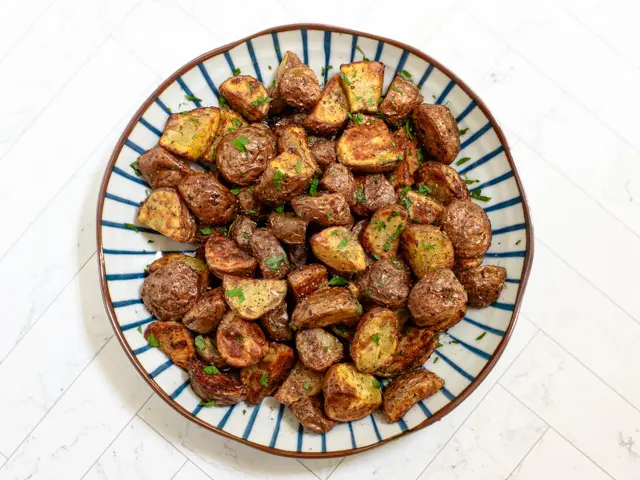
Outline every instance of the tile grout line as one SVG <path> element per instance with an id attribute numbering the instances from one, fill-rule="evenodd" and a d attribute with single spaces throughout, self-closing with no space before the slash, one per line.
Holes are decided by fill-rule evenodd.
<path id="1" fill-rule="evenodd" d="M 213 478 L 209 475 L 199 466 L 197 464 L 187 457 L 187 462 L 190 463 L 207 477 L 213 480 Z M 171 443 L 170 441 L 169 443 Z"/>
<path id="2" fill-rule="evenodd" d="M 531 453 L 536 446 L 540 443 L 542 439 L 551 427 L 545 422 L 546 427 L 539 437 L 534 443 L 527 451 L 517 464 L 505 478 L 508 480 L 512 477 L 513 473 L 522 465 L 525 460 Z"/>
<path id="3" fill-rule="evenodd" d="M 185 455 L 185 460 L 178 470 L 175 473 L 171 478 L 170 480 L 173 480 L 187 464 L 189 462 L 188 457 L 187 459 Z M 175 449 L 175 447 L 171 446 Z M 180 451 L 179 453 L 181 453 Z M 137 414 L 136 415 L 137 417 Z"/>
<path id="4" fill-rule="evenodd" d="M 303 463 L 301 462 L 299 458 L 294 459 L 302 466 L 307 470 L 314 476 L 320 480 L 322 480 L 319 476 Z"/>
<path id="5" fill-rule="evenodd" d="M 335 472 L 338 468 L 344 461 L 346 457 L 342 457 L 342 459 L 338 463 L 333 469 L 327 477 L 327 479 L 325 480 L 329 480 L 330 478 Z"/>

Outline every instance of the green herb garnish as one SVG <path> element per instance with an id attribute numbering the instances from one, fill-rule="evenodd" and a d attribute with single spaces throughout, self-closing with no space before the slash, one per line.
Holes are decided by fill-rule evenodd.
<path id="1" fill-rule="evenodd" d="M 136 225 L 129 223 L 124 223 L 124 226 L 128 229 L 132 230 L 139 233 L 140 231 Z"/>
<path id="2" fill-rule="evenodd" d="M 147 341 L 150 347 L 161 347 L 162 345 L 162 343 L 158 341 L 158 340 L 153 333 L 150 333 L 148 337 L 147 336 Z"/>
<path id="3" fill-rule="evenodd" d="M 203 407 L 213 407 L 217 406 L 217 404 L 215 400 L 212 400 L 207 402 L 203 401 L 202 401 L 198 404 Z"/>
<path id="4" fill-rule="evenodd" d="M 233 75 L 235 76 L 240 75 L 241 71 L 241 69 L 240 68 L 236 68 L 235 70 L 234 68 Z"/>
<path id="5" fill-rule="evenodd" d="M 366 196 L 364 192 L 364 188 L 361 184 L 357 189 L 356 194 L 356 199 L 357 203 L 363 203 L 367 200 Z"/>
<path id="6" fill-rule="evenodd" d="M 281 190 L 282 186 L 282 182 L 285 178 L 285 176 L 280 170 L 276 170 L 272 178 L 272 181 L 276 188 L 276 190 Z"/>
<path id="7" fill-rule="evenodd" d="M 468 130 L 468 128 L 463 128 L 465 129 L 460 129 L 459 131 L 459 135 L 462 136 L 466 134 Z"/>
<path id="8" fill-rule="evenodd" d="M 348 79 L 345 73 L 343 72 L 341 72 L 340 75 L 343 82 L 348 86 L 352 85 L 351 84 L 351 83 Z"/>
<path id="9" fill-rule="evenodd" d="M 343 277 L 339 276 L 335 276 L 329 280 L 328 285 L 335 286 L 343 286 L 348 285 L 349 281 Z"/>
<path id="10" fill-rule="evenodd" d="M 203 101 L 199 98 L 192 95 L 185 95 L 186 100 L 193 102 L 200 102 Z"/>
<path id="11" fill-rule="evenodd" d="M 214 229 L 211 227 L 208 226 L 200 228 L 200 232 L 205 235 L 209 235 L 213 233 Z"/>
<path id="12" fill-rule="evenodd" d="M 380 389 L 381 387 L 381 386 L 380 382 L 376 379 L 374 378 L 372 382 L 372 386 L 375 388 Z"/>
<path id="13" fill-rule="evenodd" d="M 310 388 L 310 383 L 309 381 L 305 381 L 304 385 L 303 383 L 303 388 L 308 391 Z"/>
<path id="14" fill-rule="evenodd" d="M 358 44 L 357 46 L 356 44 L 356 50 L 360 52 L 363 56 L 363 61 L 369 61 L 369 60 L 366 56 L 363 51 Z"/>
<path id="15" fill-rule="evenodd" d="M 274 99 L 270 97 L 260 97 L 255 100 L 256 101 L 251 102 L 251 105 L 255 108 L 256 108 L 260 105 L 262 105 L 270 102 Z"/>
<path id="16" fill-rule="evenodd" d="M 464 157 L 456 161 L 456 166 L 459 166 L 465 163 L 470 160 L 470 157 Z"/>
<path id="17" fill-rule="evenodd" d="M 206 343 L 205 345 L 204 339 L 202 335 L 199 335 L 195 337 L 194 341 L 195 345 L 199 350 L 203 352 L 206 348 Z"/>
<path id="18" fill-rule="evenodd" d="M 140 333 L 142 333 L 142 327 L 140 324 L 137 328 L 137 331 Z"/>
<path id="19" fill-rule="evenodd" d="M 268 386 L 268 375 L 265 373 L 264 372 L 261 376 L 260 381 L 261 384 L 266 387 Z"/>
<path id="20" fill-rule="evenodd" d="M 312 196 L 316 196 L 317 192 L 318 185 L 320 180 L 318 180 L 320 179 L 316 177 L 312 179 L 310 183 L 309 194 Z"/>
<path id="21" fill-rule="evenodd" d="M 238 301 L 242 304 L 245 300 L 244 294 L 242 288 L 239 287 L 234 289 L 228 290 L 225 291 L 226 295 L 230 297 L 238 297 Z"/>
<path id="22" fill-rule="evenodd" d="M 408 79 L 410 79 L 412 78 L 412 74 L 407 71 L 408 70 L 403 69 L 401 72 L 401 76 L 402 75 Z"/>
<path id="23" fill-rule="evenodd" d="M 238 195 L 241 191 L 241 189 L 239 188 L 235 188 L 230 190 L 233 195 Z"/>
<path id="24" fill-rule="evenodd" d="M 485 196 L 481 194 L 481 190 L 479 189 L 475 189 L 477 190 L 472 190 L 470 194 L 471 198 L 481 201 L 485 202 L 490 201 L 492 197 Z"/>
<path id="25" fill-rule="evenodd" d="M 397 87 L 392 85 L 391 88 L 392 90 L 397 92 L 401 95 L 403 95 L 403 94 L 402 90 Z"/>
<path id="26" fill-rule="evenodd" d="M 142 175 L 139 169 L 139 164 L 138 159 L 130 164 L 130 166 L 133 170 L 136 175 L 136 176 L 141 177 Z"/>
<path id="27" fill-rule="evenodd" d="M 322 67 L 321 72 L 321 76 L 323 76 L 331 70 L 334 67 L 331 65 L 327 65 L 326 67 Z"/>
<path id="28" fill-rule="evenodd" d="M 246 152 L 246 146 L 249 142 L 249 138 L 245 136 L 241 136 L 237 139 L 232 141 L 232 143 L 238 151 L 242 152 Z"/>
<path id="29" fill-rule="evenodd" d="M 279 213 L 283 213 L 285 207 L 283 203 L 282 205 L 278 205 L 275 209 L 275 211 Z"/>
<path id="30" fill-rule="evenodd" d="M 379 335 L 377 334 L 373 334 L 371 337 L 372 341 L 379 345 Z"/>
<path id="31" fill-rule="evenodd" d="M 287 261 L 286 258 L 284 254 L 279 255 L 275 256 L 265 259 L 264 263 L 267 267 L 273 271 L 280 271 L 281 269 L 281 263 L 285 263 L 286 265 Z"/>
<path id="32" fill-rule="evenodd" d="M 215 366 L 211 365 L 209 366 L 205 366 L 203 369 L 204 373 L 208 375 L 215 375 L 220 373 L 219 369 Z"/>
<path id="33" fill-rule="evenodd" d="M 295 166 L 295 168 L 296 172 L 300 175 L 302 173 L 301 170 L 302 164 L 302 160 L 298 160 Z"/>
<path id="34" fill-rule="evenodd" d="M 485 336 L 487 332 L 486 331 L 482 333 L 477 337 L 476 336 L 476 340 L 481 340 Z"/>
<path id="35" fill-rule="evenodd" d="M 345 248 L 348 243 L 348 238 L 343 238 L 339 243 L 337 246 L 338 250 L 339 249 Z"/>

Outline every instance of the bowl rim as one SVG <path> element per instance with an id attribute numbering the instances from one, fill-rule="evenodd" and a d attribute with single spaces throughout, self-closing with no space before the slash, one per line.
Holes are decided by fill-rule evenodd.
<path id="1" fill-rule="evenodd" d="M 476 93 L 454 73 L 435 59 L 416 48 L 399 41 L 368 33 L 331 25 L 312 23 L 296 23 L 271 27 L 209 51 L 189 61 L 164 80 L 147 98 L 134 114 L 121 135 L 109 159 L 100 187 L 96 215 L 97 256 L 102 297 L 106 312 L 115 334 L 126 355 L 138 372 L 156 394 L 175 410 L 189 420 L 209 430 L 228 438 L 268 453 L 295 458 L 327 458 L 347 456 L 366 451 L 422 429 L 440 420 L 454 409 L 463 401 L 481 384 L 500 358 L 509 340 L 515 326 L 531 269 L 534 252 L 534 237 L 529 208 L 524 189 L 510 151 L 507 140 L 498 123 L 486 105 Z M 487 118 L 499 139 L 511 169 L 521 197 L 526 231 L 527 249 L 525 254 L 521 279 L 510 322 L 501 341 L 489 360 L 471 383 L 451 402 L 415 427 L 370 445 L 338 451 L 324 452 L 299 452 L 274 448 L 243 439 L 223 430 L 219 429 L 196 416 L 173 400 L 149 375 L 138 360 L 118 324 L 107 285 L 103 247 L 101 222 L 105 196 L 113 168 L 127 139 L 143 114 L 159 95 L 180 76 L 195 67 L 200 63 L 255 38 L 270 34 L 302 29 L 327 31 L 364 37 L 383 42 L 404 50 L 426 61 L 444 73 L 469 95 Z"/>

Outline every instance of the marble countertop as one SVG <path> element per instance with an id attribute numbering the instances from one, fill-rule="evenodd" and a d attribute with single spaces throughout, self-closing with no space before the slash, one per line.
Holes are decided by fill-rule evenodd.
<path id="1" fill-rule="evenodd" d="M 403 5 L 369 0 L 355 2 L 327 0 L 314 5 L 294 0 L 219 2 L 208 0 L 3 0 L 0 4 L 0 93 L 0 194 L 2 234 L 0 238 L 0 386 L 0 479 L 118 479 L 188 480 L 269 478 L 530 479 L 640 479 L 640 298 L 636 273 L 640 268 L 640 52 L 639 3 L 622 0 L 486 1 L 422 1 L 400 16 Z M 534 266 L 518 324 L 502 359 L 481 386 L 451 414 L 425 430 L 358 456 L 325 460 L 297 460 L 271 456 L 213 434 L 187 421 L 158 398 L 131 366 L 114 336 L 104 310 L 98 285 L 95 239 L 95 203 L 104 165 L 121 131 L 142 100 L 171 72 L 200 53 L 272 25 L 307 21 L 340 25 L 387 36 L 419 47 L 451 68 L 482 97 L 506 131 L 531 206 L 536 238 Z M 403 23 L 388 22 L 403 15 Z"/>

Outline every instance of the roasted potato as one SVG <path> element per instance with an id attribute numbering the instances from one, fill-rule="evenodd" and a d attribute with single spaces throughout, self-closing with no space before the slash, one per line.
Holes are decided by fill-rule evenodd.
<path id="1" fill-rule="evenodd" d="M 453 267 L 454 261 L 454 248 L 452 243 L 448 236 L 436 226 L 409 223 L 404 230 L 401 237 L 402 247 L 406 261 L 410 266 L 415 275 L 420 279 L 429 272 L 435 269 L 449 269 Z"/>
<path id="2" fill-rule="evenodd" d="M 416 171 L 416 183 L 417 187 L 424 186 L 432 191 L 428 195 L 442 205 L 445 206 L 455 199 L 463 200 L 471 198 L 468 189 L 464 181 L 452 167 L 436 162 L 426 162 Z"/>
<path id="3" fill-rule="evenodd" d="M 455 250 L 457 256 L 461 258 L 473 258 L 484 255 L 491 245 L 492 233 L 490 221 L 487 215 L 481 207 L 471 201 L 456 201 L 452 202 L 443 210 L 440 221 L 442 228 L 450 238 Z"/>
<path id="4" fill-rule="evenodd" d="M 302 298 L 292 313 L 292 323 L 298 328 L 309 328 L 324 327 L 332 325 L 341 324 L 351 325 L 357 321 L 362 312 L 362 308 L 358 302 L 353 298 L 347 289 L 339 287 L 324 287 Z"/>
<path id="5" fill-rule="evenodd" d="M 269 103 L 272 98 L 268 96 L 267 91 L 263 84 L 253 77 L 246 75 L 238 75 L 229 78 L 222 83 L 219 88 L 220 93 L 226 100 L 230 106 L 250 122 L 256 122 L 261 121 L 267 117 L 269 109 Z"/>
<path id="6" fill-rule="evenodd" d="M 403 158 L 403 154 L 393 140 L 393 136 L 384 122 L 376 119 L 374 122 L 358 124 L 345 130 L 337 142 L 336 150 L 339 161 L 353 171 L 368 172 L 382 172 L 392 170 L 398 165 Z"/>
<path id="7" fill-rule="evenodd" d="M 148 340 L 149 345 L 156 347 L 163 351 L 171 360 L 176 365 L 186 370 L 188 367 L 190 359 L 195 356 L 195 349 L 193 340 L 186 327 L 180 323 L 171 321 L 156 321 L 149 324 L 144 333 L 144 337 Z"/>
<path id="8" fill-rule="evenodd" d="M 182 320 L 183 324 L 190 330 L 197 333 L 204 334 L 208 333 L 217 327 L 227 310 L 227 306 L 224 299 L 224 291 L 219 287 L 207 292 L 197 299 L 194 305 L 184 316 Z"/>
<path id="9" fill-rule="evenodd" d="M 183 161 L 177 158 L 159 145 L 142 154 L 137 160 L 140 173 L 145 180 L 154 188 L 169 187 L 176 187 L 182 180 L 195 172 Z"/>
<path id="10" fill-rule="evenodd" d="M 273 205 L 278 205 L 294 198 L 307 189 L 308 185 L 314 174 L 316 165 L 304 160 L 297 153 L 283 152 L 270 162 L 266 169 L 260 178 L 254 192 L 254 196 L 261 202 Z"/>
<path id="11" fill-rule="evenodd" d="M 414 175 L 420 164 L 420 159 L 419 155 L 421 155 L 417 139 L 412 133 L 410 138 L 407 132 L 411 131 L 407 128 L 400 128 L 393 133 L 393 141 L 403 156 L 402 160 L 394 170 L 390 172 L 389 179 L 395 188 L 399 188 L 413 185 L 415 181 Z"/>
<path id="12" fill-rule="evenodd" d="M 267 222 L 268 227 L 278 239 L 288 244 L 304 244 L 306 239 L 306 233 L 308 222 L 301 218 L 289 214 L 274 212 L 269 215 Z"/>
<path id="13" fill-rule="evenodd" d="M 309 221 L 313 221 L 318 223 L 323 226 L 330 226 L 334 225 L 349 226 L 353 224 L 354 220 L 347 202 L 342 194 L 334 193 L 323 193 L 316 196 L 303 196 L 295 198 L 290 202 L 297 216 Z"/>
<path id="14" fill-rule="evenodd" d="M 178 253 L 171 253 L 163 256 L 151 263 L 148 267 L 148 273 L 151 274 L 170 263 L 179 262 L 184 264 L 194 270 L 198 277 L 199 289 L 200 293 L 204 293 L 208 289 L 210 276 L 206 263 L 200 258 Z"/>
<path id="15" fill-rule="evenodd" d="M 290 51 L 286 51 L 276 71 L 276 74 L 274 80 L 275 93 L 278 94 L 278 85 L 285 74 L 291 69 L 298 66 L 303 65 L 303 64 L 299 57 L 294 53 Z"/>
<path id="16" fill-rule="evenodd" d="M 366 268 L 366 263 L 364 250 L 358 241 L 349 230 L 343 227 L 329 227 L 312 236 L 310 242 L 313 253 L 320 261 L 339 272 L 346 273 L 363 272 Z"/>
<path id="17" fill-rule="evenodd" d="M 215 163 L 218 147 L 224 135 L 234 132 L 240 128 L 247 126 L 247 122 L 239 114 L 228 108 L 219 109 L 221 117 L 218 128 L 213 140 L 202 158 L 203 161 L 207 163 Z"/>
<path id="18" fill-rule="evenodd" d="M 467 295 L 463 287 L 450 269 L 428 271 L 413 288 L 409 294 L 408 305 L 413 321 L 416 325 L 429 327 L 435 331 L 441 331 L 449 328 L 461 320 L 466 312 Z"/>
<path id="19" fill-rule="evenodd" d="M 341 342 L 337 338 L 321 328 L 311 328 L 296 332 L 296 347 L 300 359 L 305 366 L 316 371 L 325 371 L 332 365 L 339 362 L 344 357 L 344 348 Z"/>
<path id="20" fill-rule="evenodd" d="M 289 405 L 290 410 L 303 426 L 303 427 L 312 432 L 322 434 L 326 433 L 335 427 L 337 422 L 326 416 L 323 409 L 323 402 L 321 394 L 316 396 L 308 397 L 301 399 Z"/>
<path id="21" fill-rule="evenodd" d="M 480 265 L 459 273 L 458 278 L 464 289 L 468 297 L 468 307 L 483 308 L 487 307 L 497 300 L 503 288 L 507 273 L 504 267 L 492 265 Z"/>
<path id="22" fill-rule="evenodd" d="M 350 348 L 351 357 L 357 369 L 361 372 L 372 373 L 391 364 L 393 356 L 398 344 L 398 320 L 393 311 L 385 308 L 375 308 L 370 310 L 359 320 Z"/>
<path id="23" fill-rule="evenodd" d="M 309 147 L 307 134 L 302 126 L 293 124 L 279 128 L 277 145 L 279 153 L 292 153 L 298 156 L 307 164 L 305 170 L 317 170 L 317 166 Z"/>
<path id="24" fill-rule="evenodd" d="M 277 401 L 286 405 L 289 405 L 302 399 L 319 394 L 322 390 L 322 386 L 324 375 L 306 367 L 302 362 L 298 361 L 278 390 L 274 396 Z"/>
<path id="25" fill-rule="evenodd" d="M 248 186 L 240 189 L 236 196 L 238 204 L 239 213 L 248 217 L 253 220 L 261 219 L 268 211 L 267 206 L 261 203 L 255 198 L 253 194 L 255 186 Z"/>
<path id="26" fill-rule="evenodd" d="M 325 411 L 328 417 L 334 420 L 346 422 L 358 420 L 367 416 L 377 409 L 382 403 L 382 396 L 379 383 L 373 375 L 359 372 L 352 364 L 335 364 L 328 370 L 323 383 L 324 403 Z"/>
<path id="27" fill-rule="evenodd" d="M 233 240 L 244 250 L 248 252 L 251 252 L 250 242 L 250 238 L 253 232 L 257 227 L 256 223 L 248 217 L 243 215 L 238 215 L 230 226 L 229 229 L 229 238 Z"/>
<path id="28" fill-rule="evenodd" d="M 399 376 L 392 381 L 385 389 L 383 395 L 383 411 L 388 422 L 392 423 L 396 422 L 405 415 L 408 410 L 418 402 L 438 392 L 444 385 L 444 380 L 437 375 L 429 371 L 422 369 L 415 369 Z"/>
<path id="29" fill-rule="evenodd" d="M 409 189 L 402 197 L 401 201 L 406 207 L 409 218 L 412 222 L 422 224 L 433 224 L 438 220 L 444 208 L 435 200 L 417 192 Z"/>
<path id="30" fill-rule="evenodd" d="M 380 112 L 391 125 L 400 126 L 406 117 L 408 117 L 412 110 L 422 104 L 423 100 L 423 96 L 418 87 L 408 80 L 399 75 L 397 75 L 392 82 L 386 95 L 379 107 Z"/>
<path id="31" fill-rule="evenodd" d="M 253 255 L 258 261 L 263 278 L 268 279 L 284 279 L 289 272 L 290 268 L 286 253 L 275 235 L 269 229 L 263 228 L 255 230 L 250 238 L 250 244 Z"/>
<path id="32" fill-rule="evenodd" d="M 397 253 L 401 235 L 405 227 L 407 220 L 407 213 L 404 208 L 398 205 L 388 205 L 377 210 L 373 215 L 369 223 L 362 234 L 362 246 L 376 258 L 390 259 L 394 257 Z"/>
<path id="33" fill-rule="evenodd" d="M 403 264 L 396 260 L 395 262 L 386 259 L 382 259 L 371 264 L 363 274 L 359 276 L 356 282 L 356 286 L 361 294 L 379 304 L 389 307 L 398 307 L 404 304 L 409 294 L 411 282 L 411 277 L 409 271 Z"/>
<path id="34" fill-rule="evenodd" d="M 352 341 L 355 331 L 355 327 L 347 327 L 343 325 L 333 325 L 329 327 L 329 328 L 334 335 L 341 340 L 348 343 Z M 344 352 L 346 356 L 349 354 L 348 349 Z"/>
<path id="35" fill-rule="evenodd" d="M 220 233 L 216 232 L 210 236 L 205 245 L 205 253 L 207 265 L 212 273 L 217 277 L 222 279 L 226 275 L 232 275 L 249 277 L 253 276 L 257 265 L 257 261 L 238 246 L 234 241 Z"/>
<path id="36" fill-rule="evenodd" d="M 233 405 L 238 403 L 246 398 L 246 389 L 239 381 L 229 376 L 219 372 L 216 372 L 215 367 L 203 365 L 197 358 L 192 357 L 189 363 L 189 375 L 191 387 L 196 395 L 206 402 L 214 401 L 216 406 L 222 406 Z"/>
<path id="37" fill-rule="evenodd" d="M 397 199 L 395 191 L 391 183 L 381 174 L 374 174 L 372 175 L 360 176 L 356 177 L 356 205 L 353 206 L 353 211 L 359 215 L 366 215 L 377 210 L 382 207 L 396 203 Z"/>
<path id="38" fill-rule="evenodd" d="M 340 78 L 349 103 L 351 113 L 365 112 L 374 113 L 378 111 L 379 100 L 382 94 L 382 87 L 384 79 L 384 65 L 376 61 L 363 61 L 340 65 Z"/>
<path id="39" fill-rule="evenodd" d="M 453 270 L 456 275 L 460 272 L 462 272 L 471 268 L 476 267 L 482 264 L 484 257 L 480 255 L 479 257 L 469 258 L 464 258 L 456 257 L 454 265 Z"/>
<path id="40" fill-rule="evenodd" d="M 293 351 L 289 346 L 278 343 L 270 343 L 266 354 L 258 363 L 242 368 L 240 372 L 240 379 L 247 392 L 247 396 L 246 400 L 248 404 L 258 404 L 267 396 L 271 395 L 280 385 L 294 365 L 295 361 L 295 355 Z"/>
<path id="41" fill-rule="evenodd" d="M 172 262 L 155 271 L 145 278 L 141 290 L 141 297 L 146 307 L 152 315 L 160 320 L 169 321 L 180 320 L 195 304 L 200 294 L 199 278 L 194 270 L 182 262 Z"/>
<path id="42" fill-rule="evenodd" d="M 268 343 L 262 331 L 259 326 L 240 317 L 233 312 L 228 312 L 224 317 L 217 329 L 216 336 L 216 344 L 221 355 L 230 366 L 237 367 L 244 367 L 255 364 L 263 358 L 268 352 Z"/>
<path id="43" fill-rule="evenodd" d="M 293 331 L 289 326 L 289 317 L 286 303 L 282 303 L 281 305 L 263 315 L 259 321 L 260 325 L 267 335 L 272 341 L 283 342 L 290 342 L 293 338 Z"/>
<path id="44" fill-rule="evenodd" d="M 313 108 L 316 103 L 320 99 L 321 91 L 318 79 L 314 72 L 307 65 L 301 64 L 287 69 L 278 80 L 277 85 L 279 96 L 289 105 L 295 108 L 306 110 Z"/>
<path id="45" fill-rule="evenodd" d="M 345 199 L 348 205 L 352 206 L 356 204 L 356 191 L 357 187 L 354 176 L 348 168 L 341 164 L 336 164 L 328 167 L 324 172 L 319 184 L 323 188 L 332 193 L 341 194 Z"/>
<path id="46" fill-rule="evenodd" d="M 178 242 L 185 243 L 191 242 L 195 239 L 196 231 L 196 224 L 195 220 L 189 211 L 186 205 L 176 190 L 172 188 L 164 187 L 152 191 L 146 199 L 141 203 L 137 216 L 137 220 L 141 223 Z"/>
<path id="47" fill-rule="evenodd" d="M 199 359 L 206 364 L 215 366 L 220 369 L 228 369 L 229 366 L 220 353 L 217 347 L 215 340 L 208 335 L 199 335 L 195 337 L 196 353 Z"/>
<path id="48" fill-rule="evenodd" d="M 204 156 L 213 140 L 218 128 L 220 120 L 220 109 L 213 107 L 203 107 L 184 112 L 171 114 L 166 123 L 158 144 L 175 155 L 194 161 Z"/>
<path id="49" fill-rule="evenodd" d="M 319 168 L 324 171 L 332 165 L 337 163 L 336 142 L 334 141 L 329 141 L 325 142 L 319 143 L 311 147 L 311 153 Z"/>
<path id="50" fill-rule="evenodd" d="M 221 139 L 216 156 L 216 165 L 223 178 L 232 183 L 245 186 L 254 183 L 262 174 L 270 163 L 276 156 L 276 142 L 275 135 L 262 124 L 255 124 L 240 128 L 232 133 L 227 134 Z"/>
<path id="51" fill-rule="evenodd" d="M 231 221 L 234 217 L 236 213 L 236 198 L 215 176 L 209 173 L 195 173 L 188 176 L 179 183 L 177 188 L 185 202 L 193 214 L 201 221 L 209 225 L 223 225 Z"/>
<path id="52" fill-rule="evenodd" d="M 322 91 L 319 99 L 303 123 L 305 129 L 319 136 L 329 136 L 334 134 L 342 128 L 347 120 L 347 114 L 349 110 L 347 98 L 342 87 L 339 75 L 335 75 L 328 82 Z"/>
<path id="53" fill-rule="evenodd" d="M 225 290 L 225 299 L 230 308 L 240 316 L 245 319 L 254 320 L 274 309 L 284 302 L 287 290 L 287 284 L 285 280 L 254 279 L 225 275 L 223 279 L 223 287 Z"/>
<path id="54" fill-rule="evenodd" d="M 421 328 L 409 326 L 405 328 L 404 332 L 399 335 L 398 345 L 393 355 L 392 361 L 389 365 L 374 372 L 377 375 L 385 377 L 394 377 L 406 371 L 423 365 L 433 353 L 436 349 L 439 341 L 438 336 L 433 331 L 426 328 Z"/>
<path id="55" fill-rule="evenodd" d="M 306 245 L 290 244 L 292 245 L 287 245 L 287 250 L 289 259 L 292 266 L 296 268 L 302 266 L 304 266 L 307 262 L 308 253 Z"/>
<path id="56" fill-rule="evenodd" d="M 289 285 L 294 294 L 299 297 L 311 294 L 321 286 L 326 284 L 328 277 L 326 268 L 322 265 L 318 264 L 309 264 L 298 268 L 288 274 L 288 279 Z"/>
<path id="57" fill-rule="evenodd" d="M 456 121 L 448 107 L 440 105 L 428 104 L 421 104 L 413 110 L 413 120 L 416 128 L 417 135 L 428 156 L 444 164 L 451 164 L 457 156 L 460 150 L 460 145 L 459 130 Z"/>

